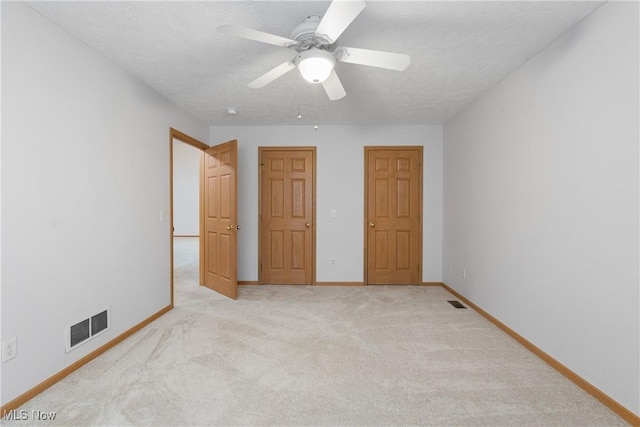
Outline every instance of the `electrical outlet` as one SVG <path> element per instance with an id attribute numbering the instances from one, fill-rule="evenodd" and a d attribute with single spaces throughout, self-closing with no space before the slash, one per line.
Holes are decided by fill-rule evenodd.
<path id="1" fill-rule="evenodd" d="M 1 358 L 2 362 L 5 362 L 16 357 L 17 355 L 17 339 L 18 338 L 14 337 L 2 343 L 2 356 Z"/>
<path id="2" fill-rule="evenodd" d="M 335 265 L 335 258 L 330 258 L 330 261 L 331 265 Z"/>

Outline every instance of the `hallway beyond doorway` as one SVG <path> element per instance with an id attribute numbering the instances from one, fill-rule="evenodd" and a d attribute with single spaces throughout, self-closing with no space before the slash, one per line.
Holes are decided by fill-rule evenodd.
<path id="1" fill-rule="evenodd" d="M 198 282 L 199 276 L 199 237 L 173 237 L 174 253 L 173 251 L 174 279 L 174 306 L 180 306 L 193 301 L 193 294 L 200 286 Z"/>

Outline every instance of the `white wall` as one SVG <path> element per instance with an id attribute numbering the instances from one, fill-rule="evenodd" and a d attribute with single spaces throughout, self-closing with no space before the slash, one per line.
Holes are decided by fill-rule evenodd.
<path id="1" fill-rule="evenodd" d="M 202 154 L 202 150 L 180 141 L 174 138 L 173 147 L 173 203 L 174 235 L 185 236 L 199 236 L 199 215 L 200 161 Z"/>
<path id="2" fill-rule="evenodd" d="M 2 364 L 2 404 L 6 403 L 74 362 L 91 351 L 170 304 L 169 221 L 159 222 L 159 211 L 169 211 L 169 128 L 173 127 L 202 140 L 208 137 L 208 127 L 178 109 L 170 102 L 21 3 L 2 2 L 2 340 L 17 336 L 17 358 Z M 65 355 L 64 329 L 107 305 L 111 306 L 111 329 L 105 334 Z"/>
<path id="3" fill-rule="evenodd" d="M 311 126 L 247 126 L 243 127 L 210 127 L 210 145 L 232 139 L 238 139 L 239 176 L 238 180 L 239 202 L 239 223 L 242 227 L 239 236 L 238 279 L 246 281 L 258 280 L 258 146 L 317 146 L 316 241 L 316 279 L 320 282 L 363 282 L 364 170 L 364 146 L 389 145 L 424 145 L 423 248 L 423 280 L 440 282 L 442 277 L 441 267 L 442 263 L 441 253 L 442 241 L 441 227 L 442 215 L 442 126 L 322 126 L 315 132 Z M 336 209 L 336 218 L 330 218 L 331 209 Z M 330 258 L 335 258 L 335 265 L 330 265 Z"/>
<path id="4" fill-rule="evenodd" d="M 637 2 L 609 2 L 444 126 L 444 281 L 634 413 L 640 415 L 639 368 L 640 358 L 639 269 L 639 38 Z M 466 280 L 461 276 L 466 267 Z"/>

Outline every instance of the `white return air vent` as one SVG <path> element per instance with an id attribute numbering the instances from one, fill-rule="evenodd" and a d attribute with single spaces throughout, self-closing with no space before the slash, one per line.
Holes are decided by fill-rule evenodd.
<path id="1" fill-rule="evenodd" d="M 69 326 L 66 328 L 65 345 L 66 354 L 67 353 L 97 336 L 105 332 L 109 329 L 110 321 L 110 311 L 108 306 L 107 308 L 88 318 Z"/>

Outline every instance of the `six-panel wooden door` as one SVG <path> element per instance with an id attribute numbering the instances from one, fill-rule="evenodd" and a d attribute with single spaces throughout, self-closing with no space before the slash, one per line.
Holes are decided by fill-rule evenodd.
<path id="1" fill-rule="evenodd" d="M 265 284 L 314 284 L 315 235 L 314 231 L 315 147 L 261 147 L 259 151 L 260 163 L 260 267 L 259 282 Z"/>
<path id="2" fill-rule="evenodd" d="M 233 140 L 210 148 L 205 150 L 204 175 L 204 255 L 205 271 L 204 285 L 232 299 L 237 299 L 237 234 L 240 227 L 237 223 L 237 141 Z"/>
<path id="3" fill-rule="evenodd" d="M 365 179 L 366 193 L 365 234 L 366 284 L 421 284 L 422 232 L 421 214 L 422 210 L 422 147 L 365 147 Z"/>

